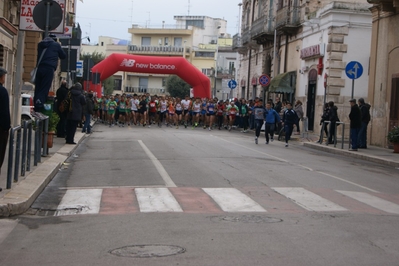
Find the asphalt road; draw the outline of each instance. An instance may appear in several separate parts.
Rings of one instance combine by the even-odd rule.
[[[256,146],[252,134],[237,131],[173,128],[113,127],[96,124],[93,134],[87,137],[32,206],[29,212],[21,216],[0,220],[0,248],[3,254],[0,258],[0,265],[273,265],[399,265],[399,189],[398,170],[379,165],[320,152],[304,148],[299,142],[292,142],[287,149],[282,142],[275,141],[266,145],[262,137]]]

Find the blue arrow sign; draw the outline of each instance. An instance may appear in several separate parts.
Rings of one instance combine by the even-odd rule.
[[[230,80],[228,83],[228,87],[231,89],[235,89],[237,86],[237,82],[234,80]]]
[[[361,77],[363,73],[363,66],[358,62],[356,61],[352,61],[348,63],[346,67],[345,72],[348,78],[353,79],[357,79]]]

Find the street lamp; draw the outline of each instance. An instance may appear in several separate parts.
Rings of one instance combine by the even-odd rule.
[[[215,64],[214,79],[214,84],[213,99],[214,97],[215,99],[217,90],[216,91],[217,77],[218,61],[218,56],[219,42],[218,44],[219,38],[219,33],[218,31],[216,42],[215,60]],[[217,28],[219,30],[221,28],[220,24]]]

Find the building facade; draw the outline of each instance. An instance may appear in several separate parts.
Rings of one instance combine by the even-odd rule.
[[[348,63],[352,61],[360,62],[364,68],[363,74],[355,83],[353,97],[363,97],[367,102],[367,93],[371,31],[371,14],[368,9],[371,5],[357,1],[347,1],[343,2],[310,0],[305,2],[299,1],[245,0],[242,4],[242,25],[241,32],[233,37],[233,48],[241,54],[239,73],[239,96],[249,99],[257,97],[265,99],[277,97],[292,102],[299,100],[303,102],[304,111],[308,121],[308,129],[315,132],[320,132],[320,119],[325,101],[334,101],[338,107],[341,121],[348,122],[349,105],[348,101],[352,96],[352,82],[346,75],[345,69]],[[265,74],[271,77],[270,85],[264,87],[259,84],[259,76]]]
[[[396,0],[369,0],[368,2],[373,5],[370,9],[372,13],[372,37],[370,53],[370,72],[368,88],[369,101],[372,106],[372,116],[370,135],[371,144],[389,148],[391,144],[387,142],[387,135],[389,130],[394,126],[399,126],[399,36],[398,32],[399,22],[399,2]]]

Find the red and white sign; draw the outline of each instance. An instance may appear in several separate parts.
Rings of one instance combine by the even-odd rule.
[[[22,0],[21,2],[20,23],[19,28],[20,30],[29,31],[33,31],[44,32],[40,28],[35,25],[33,18],[33,11],[34,7],[41,1],[35,0]],[[63,17],[61,22],[59,26],[55,29],[50,32],[54,33],[64,33],[64,29],[65,17]],[[66,0],[53,0],[56,2],[60,5],[63,12],[64,15],[65,13],[65,4]]]
[[[311,58],[324,56],[324,44],[317,44],[319,45],[315,45],[301,49],[300,58],[302,59],[306,59]]]

